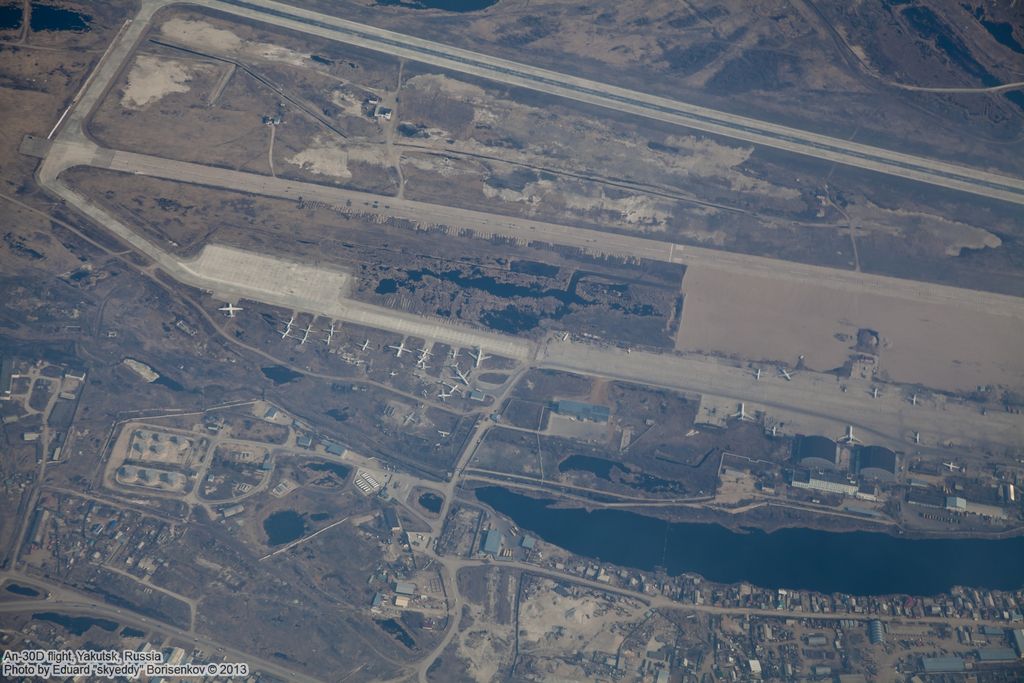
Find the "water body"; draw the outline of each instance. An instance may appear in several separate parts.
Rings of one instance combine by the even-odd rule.
[[[17,595],[28,597],[38,597],[42,594],[35,589],[27,586],[23,586],[15,583],[9,583],[5,589],[6,591]]]
[[[161,385],[166,387],[173,391],[178,392],[183,391],[184,389],[183,385],[165,375],[161,374],[159,378],[152,383],[154,384]]]
[[[73,635],[81,636],[91,627],[95,626],[111,633],[118,628],[119,624],[110,620],[85,616],[73,617],[69,615],[53,612],[42,612],[31,615],[33,619],[55,623],[63,627]]]
[[[412,650],[418,649],[414,640],[411,636],[399,622],[394,619],[388,619],[375,622],[388,633],[401,642],[408,648]]]
[[[422,494],[418,499],[419,504],[425,509],[435,514],[440,512],[443,502],[443,497],[434,493],[428,492]]]
[[[306,465],[310,470],[318,472],[330,472],[343,479],[347,477],[351,470],[352,469],[342,464],[327,462],[317,462]]]
[[[296,372],[284,366],[278,365],[261,367],[261,372],[268,378],[272,380],[275,385],[279,385],[294,381],[302,377],[301,373]]]
[[[375,290],[377,294],[395,293],[401,286],[414,290],[416,287],[406,284],[412,282],[420,282],[427,277],[453,283],[462,288],[479,290],[500,298],[526,298],[541,299],[551,297],[566,305],[572,304],[583,305],[590,303],[575,294],[579,280],[585,273],[574,273],[566,289],[544,289],[537,287],[500,282],[493,277],[479,274],[465,275],[459,270],[434,271],[427,269],[408,271],[404,280],[400,282],[394,279],[382,279]]]
[[[544,288],[504,282],[475,270],[469,276],[456,269],[441,271],[421,269],[407,272],[402,279],[387,278],[380,280],[375,290],[376,294],[394,294],[401,289],[416,290],[415,284],[429,278],[453,283],[461,288],[482,291],[498,298],[513,299],[554,299],[560,304],[554,312],[540,314],[528,312],[510,304],[503,308],[484,311],[481,315],[481,322],[488,328],[510,334],[527,332],[537,327],[542,319],[558,320],[573,312],[573,307],[585,307],[597,304],[580,296],[577,292],[580,283],[597,273],[578,271],[574,272],[565,289]],[[629,314],[644,316],[657,315],[657,310],[652,306],[644,304],[629,308],[613,302],[608,304],[609,308]],[[514,262],[512,272],[544,271],[549,265],[524,261]],[[629,284],[600,282],[600,286],[610,291],[624,294],[628,292]],[[451,314],[445,309],[438,309],[437,314],[443,317]]]
[[[973,57],[969,50],[945,23],[941,21],[933,11],[926,7],[909,7],[902,12],[914,29],[924,38],[934,38],[937,47],[953,62],[970,74],[974,75],[986,87],[998,85],[1002,82],[993,75]],[[1010,25],[988,22],[982,22],[993,36],[1002,43],[1018,51],[1022,51],[1021,47],[1013,38]],[[1024,110],[1024,94],[1020,91],[1008,91],[1002,96]]]
[[[268,544],[272,546],[280,545],[297,540],[306,533],[306,523],[302,515],[292,510],[285,510],[273,513],[264,520],[263,526],[268,538]]]
[[[517,260],[510,263],[510,270],[513,272],[526,274],[531,276],[552,278],[557,276],[561,269],[559,266],[545,263],[523,260]]]
[[[587,455],[574,454],[559,463],[559,472],[576,471],[587,471],[599,478],[608,481],[613,481],[612,476],[613,471],[617,470],[621,473],[620,481],[628,486],[648,492],[670,492],[683,493],[683,488],[680,483],[640,472],[635,474],[628,468],[615,461]]]
[[[120,635],[125,638],[141,638],[145,636],[145,631],[126,626],[121,631]]]
[[[662,567],[672,576],[691,571],[715,582],[734,583],[742,581],[768,588],[783,588],[858,595],[912,594],[929,595],[945,592],[956,585],[1013,591],[1024,586],[1024,537],[999,540],[965,539],[910,539],[869,532],[836,533],[806,529],[784,529],[769,534],[758,530],[740,534],[715,524],[673,523],[621,510],[587,510],[576,508],[552,508],[553,501],[529,498],[500,487],[487,487],[476,490],[477,498],[513,520],[518,526],[575,554],[647,571]]]
[[[412,9],[438,9],[446,11],[462,13],[482,10],[496,4],[497,0],[378,0],[378,6],[394,6]]]
[[[558,472],[577,471],[585,471],[590,472],[600,479],[611,481],[611,474],[613,470],[618,470],[624,474],[628,474],[629,470],[624,467],[619,463],[602,458],[577,454],[573,454],[558,464]]]
[[[985,12],[984,7],[980,6],[975,11],[975,17],[997,42],[1020,54],[1024,54],[1024,47],[1014,37],[1014,27],[1011,23],[989,21],[985,17]]]
[[[6,5],[0,6],[0,30],[15,30],[21,28],[23,19],[23,10],[19,3],[14,5]]]
[[[87,31],[92,18],[91,16],[68,9],[39,3],[33,3],[31,8],[30,27],[32,31],[73,31],[78,32]]]

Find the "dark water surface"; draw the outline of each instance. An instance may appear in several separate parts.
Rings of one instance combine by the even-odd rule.
[[[616,462],[602,458],[577,454],[573,454],[558,464],[558,472],[577,471],[586,471],[590,472],[599,478],[610,481],[612,480],[611,475],[612,471],[616,469],[624,473],[629,471],[620,464]]]
[[[378,5],[387,6],[398,6],[413,9],[438,9],[453,12],[469,12],[481,10],[496,4],[497,0],[378,0]]]
[[[45,4],[33,3],[31,8],[30,27],[32,31],[86,31],[92,18],[91,16],[68,9]]]
[[[95,626],[109,632],[111,632],[118,628],[119,623],[106,619],[83,616],[75,617],[69,615],[53,612],[33,613],[32,618],[37,620],[55,623],[62,626],[69,632],[75,635],[81,636],[90,628]]]
[[[23,12],[21,4],[16,4],[4,5],[0,6],[0,30],[9,30],[18,29],[22,26],[23,16]]]
[[[672,576],[691,571],[715,582],[732,583],[743,581],[767,588],[783,588],[858,595],[910,594],[929,595],[945,592],[957,585],[1010,591],[1024,586],[1024,537],[1000,540],[964,539],[912,539],[867,532],[837,533],[806,529],[784,529],[769,534],[758,530],[740,534],[715,524],[672,523],[626,511],[551,508],[552,501],[529,498],[500,487],[487,487],[476,490],[477,498],[508,517],[520,527],[575,554],[647,571],[663,566]]]
[[[378,625],[410,649],[418,649],[414,640],[408,632],[399,622],[394,619],[386,619],[388,620],[377,621]]]
[[[347,477],[351,470],[348,466],[337,463],[329,462],[317,462],[306,465],[310,470],[320,472],[330,472],[343,479]]]
[[[417,499],[420,505],[427,510],[433,513],[439,513],[443,503],[443,498],[435,493],[428,492],[423,494]]]
[[[286,510],[273,513],[264,520],[263,526],[268,538],[268,543],[272,546],[281,545],[301,538],[306,530],[306,524],[302,515],[292,510]]]
[[[261,367],[261,371],[265,376],[273,381],[275,385],[284,384],[302,378],[301,374],[281,365]]]

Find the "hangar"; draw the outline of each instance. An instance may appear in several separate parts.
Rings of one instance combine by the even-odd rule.
[[[864,478],[885,481],[894,481],[897,470],[897,458],[894,452],[886,448],[878,446],[862,446],[855,449],[854,454],[854,467],[857,474]]]
[[[837,445],[833,440],[822,436],[813,436],[797,435],[793,442],[792,455],[793,460],[803,466],[810,469],[835,470],[838,464],[839,452]]]

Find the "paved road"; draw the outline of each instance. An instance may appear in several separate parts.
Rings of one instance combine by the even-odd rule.
[[[540,68],[362,24],[268,0],[194,0],[196,4],[321,37],[467,74],[640,116],[812,157],[1016,203],[1024,203],[1024,180],[978,169],[888,150],[695,105]]]

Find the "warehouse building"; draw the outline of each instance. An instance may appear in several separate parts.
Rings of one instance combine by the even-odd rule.
[[[802,466],[810,469],[833,470],[837,468],[839,456],[839,450],[836,443],[828,438],[820,436],[813,436],[797,435],[794,440],[792,450],[792,459]]]
[[[803,489],[819,491],[829,493],[835,493],[848,496],[854,496],[858,490],[856,482],[849,481],[845,476],[835,472],[812,472],[803,470],[794,472],[791,483],[793,487]]]
[[[1024,658],[1024,629],[1015,629],[1011,631],[1011,640],[1016,651],[1019,657]]]
[[[922,657],[922,667],[925,673],[929,674],[946,673],[953,673],[964,672],[966,669],[964,660],[957,656],[941,656],[939,657]]]
[[[500,552],[502,543],[502,537],[500,532],[494,528],[485,533],[481,547],[482,552],[493,555],[496,555]]]
[[[1016,661],[1018,658],[1014,649],[1007,647],[991,647],[979,649],[977,653],[979,662],[985,664],[1007,663]]]
[[[607,422],[610,416],[610,411],[607,406],[592,404],[571,400],[558,400],[553,403],[552,408],[555,413],[576,419],[597,422]]]

